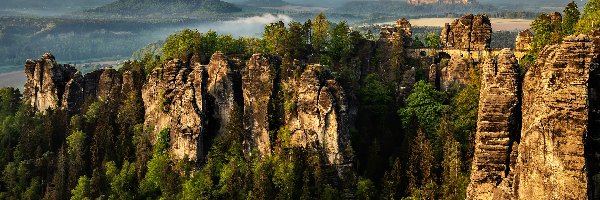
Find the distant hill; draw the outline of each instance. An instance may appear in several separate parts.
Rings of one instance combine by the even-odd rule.
[[[444,15],[450,13],[462,14],[463,13],[488,13],[496,10],[493,6],[481,4],[470,4],[466,5],[460,4],[437,4],[415,5],[411,5],[404,1],[352,1],[346,3],[342,6],[334,9],[333,12],[346,14],[350,14],[368,16],[389,16],[394,15],[406,17],[423,16]]]
[[[126,15],[149,15],[158,14],[165,15],[188,14],[217,13],[232,13],[241,11],[241,9],[233,4],[217,0],[119,0],[117,1],[95,9],[88,10],[88,12],[95,13],[115,14]]]
[[[258,7],[277,7],[282,6],[289,5],[289,3],[282,0],[249,0],[241,3],[244,3],[242,4]]]

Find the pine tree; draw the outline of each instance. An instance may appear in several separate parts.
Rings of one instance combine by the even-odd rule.
[[[315,53],[320,54],[320,52],[323,52],[328,40],[329,36],[329,31],[330,23],[327,19],[324,13],[320,13],[320,14],[316,16],[314,20],[312,22],[313,31],[312,38],[312,44],[313,48],[315,51]]]
[[[572,35],[575,33],[575,27],[580,17],[580,12],[579,12],[577,4],[573,1],[567,5],[563,12],[562,31],[562,37]]]
[[[583,14],[581,18],[578,22],[576,28],[576,32],[580,34],[587,34],[593,31],[594,30],[600,30],[600,0],[591,0],[585,5]]]

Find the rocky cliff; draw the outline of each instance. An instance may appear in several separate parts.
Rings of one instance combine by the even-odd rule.
[[[206,101],[207,73],[205,67],[198,64],[191,65],[184,65],[180,60],[172,60],[161,67],[156,69],[149,74],[148,81],[143,87],[142,92],[142,97],[144,102],[145,114],[145,123],[146,127],[151,129],[156,134],[164,129],[169,128],[171,135],[171,149],[174,155],[178,158],[182,158],[186,157],[192,160],[196,160],[204,155],[202,146],[204,126],[206,123]]]
[[[290,133],[292,145],[307,148],[324,150],[327,162],[332,165],[340,167],[346,167],[350,165],[352,160],[349,129],[349,111],[347,98],[343,89],[336,81],[323,78],[327,72],[318,65],[311,65],[306,68],[299,78],[290,78],[286,84],[287,93],[293,93],[294,98],[290,99],[292,104],[296,104],[293,109],[286,109],[286,126]]]
[[[519,199],[587,199],[587,191],[586,159],[584,155],[585,138],[588,132],[588,86],[590,71],[597,67],[600,50],[588,36],[581,35],[577,37],[572,36],[565,38],[562,44],[548,46],[541,52],[535,65],[529,69],[524,78],[523,87],[523,119],[518,159],[516,169],[517,176],[516,185],[516,192]]]
[[[113,69],[103,69],[87,74],[84,76],[72,66],[68,65],[57,64],[53,55],[46,53],[41,59],[35,60],[27,60],[25,66],[25,72],[27,79],[24,90],[24,99],[35,111],[44,112],[50,109],[59,109],[68,111],[70,113],[79,113],[84,104],[88,104],[99,99],[109,101],[121,98],[123,93],[133,89],[135,84],[131,72],[127,72],[129,78],[123,80],[123,74]],[[123,90],[124,85],[130,89]]]
[[[583,35],[566,37],[563,43],[548,46],[541,51],[535,64],[529,68],[522,81],[522,109],[518,109],[519,97],[519,80],[516,76],[514,56],[506,51],[501,52],[497,61],[489,60],[482,65],[482,84],[479,107],[479,115],[476,139],[475,154],[472,165],[471,182],[468,189],[468,199],[594,199],[598,197],[598,158],[597,129],[598,125],[597,114],[597,82],[595,78],[600,74],[597,69],[600,64],[600,34],[589,36]]]
[[[380,40],[387,42],[394,40],[398,38],[402,38],[403,43],[403,46],[407,47],[412,46],[413,41],[412,37],[412,33],[411,26],[410,22],[404,18],[401,19],[397,21],[396,21],[394,25],[392,26],[387,26],[383,27],[380,31]]]
[[[244,127],[252,135],[254,146],[259,150],[262,155],[269,155],[272,149],[271,147],[272,139],[269,131],[271,131],[269,127],[272,123],[271,117],[274,113],[272,106],[273,100],[278,94],[278,72],[281,62],[279,59],[273,56],[264,56],[261,54],[256,54],[251,57],[243,74],[242,81],[244,104]]]
[[[533,39],[533,33],[528,29],[526,30],[524,30],[518,33],[515,43],[515,51],[525,52],[529,50],[531,46]]]
[[[497,190],[498,185],[507,179],[511,184],[511,177],[509,177],[510,165],[514,165],[510,160],[510,154],[518,136],[520,123],[520,97],[520,84],[518,76],[518,66],[517,61],[512,51],[508,49],[502,50],[497,59],[489,58],[481,66],[481,84],[477,128],[475,139],[475,154],[472,162],[471,177],[468,192],[469,199],[492,199],[492,197],[500,198],[503,194],[503,190]],[[508,187],[506,191],[512,191]]]
[[[446,24],[443,29],[441,34],[442,46],[446,48],[452,48],[464,50],[484,50],[490,48],[492,31],[491,22],[487,15],[476,15],[470,14],[457,19],[450,24]]]
[[[440,70],[440,75],[439,79],[440,79],[441,90],[445,91],[449,89],[453,86],[464,87],[469,83],[470,77],[469,72],[471,65],[472,61],[467,60],[466,58],[460,57],[452,57],[447,66]]]

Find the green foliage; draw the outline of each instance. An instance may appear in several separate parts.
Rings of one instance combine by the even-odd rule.
[[[585,6],[581,18],[578,22],[576,26],[576,32],[580,34],[588,34],[593,31],[596,30],[600,30],[600,0],[590,0]]]
[[[428,48],[429,47],[434,47],[436,48],[441,47],[441,39],[439,35],[435,33],[430,33],[425,37],[424,41]]]
[[[71,155],[79,154],[84,151],[86,134],[82,131],[80,130],[76,130],[67,137],[67,140],[68,154]]]
[[[285,45],[287,34],[287,30],[284,23],[280,21],[275,23],[268,24],[265,28],[263,37],[266,44],[266,49],[270,52],[281,55],[284,55],[285,51]]]
[[[20,98],[21,96],[19,90],[14,88],[0,88],[0,117],[4,117],[3,116],[12,114],[16,112],[20,105]]]
[[[71,200],[88,200],[92,199],[91,194],[91,187],[90,180],[87,176],[83,176],[79,178],[77,182],[77,186],[71,191],[72,197],[71,195]]]
[[[563,12],[562,27],[562,37],[572,35],[575,33],[575,27],[579,21],[580,15],[577,4],[573,1],[566,6],[566,7]]]
[[[357,189],[356,196],[357,194],[357,199],[365,200],[376,199],[376,196],[377,192],[374,183],[370,180],[369,179],[365,179],[361,177],[362,178],[359,178],[357,185]]]
[[[327,46],[327,59],[325,60],[332,62],[335,70],[339,69],[339,63],[341,59],[345,56],[350,54],[352,50],[352,42],[349,35],[350,29],[346,22],[342,21],[335,26],[331,32],[331,39]]]
[[[181,31],[171,35],[167,38],[164,45],[162,50],[164,58],[169,59],[173,58],[177,58],[182,60],[186,60],[189,57],[194,54],[200,54],[201,40],[201,34],[197,30],[185,29]]]
[[[375,113],[382,113],[387,111],[388,105],[394,102],[393,94],[392,89],[389,85],[385,84],[378,75],[374,74],[368,74],[364,81],[364,84],[360,92],[361,104],[367,109]]]
[[[312,22],[313,31],[312,44],[313,47],[317,53],[324,52],[325,50],[325,46],[327,46],[327,42],[329,39],[329,35],[330,23],[324,13],[320,13],[320,14],[316,16],[314,20]]]
[[[405,99],[406,107],[398,110],[398,114],[401,116],[404,127],[408,127],[413,122],[413,118],[416,119],[422,129],[426,131],[426,133],[430,134],[434,133],[438,126],[439,120],[444,112],[448,108],[443,103],[446,97],[444,93],[438,91],[431,85],[424,81],[420,81],[415,84],[412,93]]]
[[[106,176],[108,181],[110,185],[110,194],[109,199],[134,199],[135,195],[136,187],[136,176],[135,165],[131,164],[127,161],[124,162],[121,170],[117,169],[116,164],[112,161],[105,164],[106,172]]]

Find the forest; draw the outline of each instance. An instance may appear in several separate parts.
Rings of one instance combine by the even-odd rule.
[[[323,13],[305,22],[273,23],[265,26],[263,38],[242,38],[188,29],[174,33],[166,39],[158,51],[150,47],[137,53],[144,54],[140,59],[127,62],[118,69],[141,75],[135,81],[138,87],[146,83],[148,74],[171,59],[190,60],[193,55],[203,58],[203,62],[216,51],[245,59],[257,52],[281,57],[283,70],[297,61],[308,63],[319,63],[329,72],[322,74],[336,80],[355,97],[357,108],[356,123],[350,127],[352,150],[355,156],[352,171],[342,183],[335,170],[322,162],[318,151],[289,145],[289,130],[279,126],[273,133],[277,139],[272,155],[263,158],[245,152],[244,147],[247,134],[242,126],[243,112],[234,110],[225,132],[214,136],[205,159],[197,162],[173,159],[169,150],[169,129],[164,129],[154,136],[144,124],[144,108],[140,89],[111,101],[86,100],[83,111],[73,114],[63,110],[50,110],[44,113],[36,113],[23,99],[21,91],[13,88],[0,88],[0,199],[287,199],[465,199],[473,155],[474,136],[477,126],[480,81],[478,67],[471,67],[469,84],[464,87],[455,86],[443,92],[427,82],[427,68],[422,61],[405,57],[402,39],[385,48],[371,35],[351,30],[346,22],[331,23]],[[529,58],[520,65],[523,71],[534,61],[539,51],[546,45],[559,43],[565,36],[599,30],[600,0],[591,0],[580,14],[574,2],[564,9],[562,22],[552,22],[546,14],[539,15],[532,24],[535,35]],[[401,74],[412,68],[416,69],[416,82],[408,94],[402,96],[397,88],[403,80]],[[428,46],[439,46],[439,36],[434,33],[425,35],[421,42]],[[294,109],[294,105],[285,103],[286,94],[281,94],[280,109]]]

